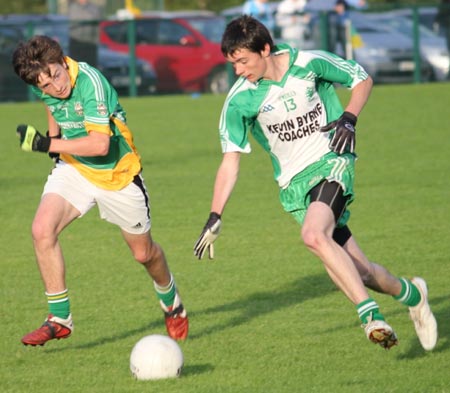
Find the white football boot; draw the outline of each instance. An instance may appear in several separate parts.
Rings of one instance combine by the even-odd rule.
[[[418,289],[421,295],[421,300],[418,305],[409,308],[410,317],[413,321],[416,333],[423,348],[428,351],[432,350],[436,345],[438,336],[437,323],[435,318],[428,303],[428,294],[426,282],[422,278],[414,277],[411,281]]]

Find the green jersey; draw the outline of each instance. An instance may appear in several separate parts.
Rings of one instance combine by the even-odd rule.
[[[68,99],[59,99],[44,93],[36,87],[32,88],[36,95],[45,103],[61,130],[62,137],[69,140],[87,136],[89,132],[93,131],[110,135],[110,145],[107,156],[89,157],[84,157],[66,154],[61,154],[61,159],[69,164],[73,165],[81,174],[98,187],[110,190],[118,190],[128,185],[141,170],[140,158],[133,143],[132,135],[126,124],[126,115],[118,100],[117,94],[105,77],[98,70],[83,62],[77,62],[67,56],[65,59],[71,80],[72,91]]]
[[[278,45],[271,55],[275,56],[288,52],[290,57],[288,70],[280,82],[261,79],[255,84],[242,77],[238,79],[229,92],[222,111],[219,128],[223,153],[232,152],[250,153],[251,149],[248,133],[252,133],[255,139],[270,155],[276,180],[281,188],[286,188],[293,177],[328,153],[329,134],[318,131],[321,127],[341,116],[343,109],[332,83],[338,83],[348,88],[352,88],[363,80],[367,79],[368,75],[360,65],[353,61],[347,61],[331,53],[323,51],[298,51],[286,45]]]

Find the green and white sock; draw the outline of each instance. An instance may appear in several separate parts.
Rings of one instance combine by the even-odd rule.
[[[368,299],[356,305],[357,312],[360,319],[363,324],[367,324],[369,320],[384,320],[384,316],[380,313],[378,304],[372,298],[368,298]]]
[[[163,302],[166,307],[169,307],[173,305],[175,298],[176,292],[176,288],[174,280],[172,275],[171,274],[169,284],[166,286],[161,286],[159,285],[155,282],[153,282],[156,293],[159,299]]]
[[[47,300],[49,308],[49,312],[53,315],[63,319],[67,319],[70,313],[70,303],[68,295],[68,288],[63,291],[58,293],[49,293],[45,292],[46,297],[47,295]]]
[[[405,305],[412,307],[416,306],[421,300],[421,295],[419,291],[415,285],[409,280],[405,278],[400,278],[400,280],[402,287],[400,294],[392,297]]]

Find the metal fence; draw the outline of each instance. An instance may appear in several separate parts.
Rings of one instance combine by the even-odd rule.
[[[37,34],[49,35],[59,41],[65,53],[79,61],[86,61],[98,67],[122,95],[131,96],[154,94],[189,93],[225,93],[234,79],[233,73],[220,52],[220,38],[227,21],[232,18],[232,14],[218,15],[208,12],[193,11],[180,13],[158,12],[143,13],[140,17],[130,19],[110,18],[103,20],[87,20],[71,21],[65,15],[4,15],[0,17],[0,102],[33,100],[28,87],[14,74],[11,64],[11,55],[18,42]],[[274,14],[276,22],[273,32],[275,42],[288,42],[299,49],[324,49],[355,60],[362,64],[377,83],[404,83],[443,82],[448,80],[449,68],[448,26],[437,21],[437,7],[412,7],[380,11],[370,10],[350,12],[344,24],[340,24],[334,12],[322,11],[290,15],[291,24],[286,24],[279,15]],[[290,35],[285,34],[290,29]]]

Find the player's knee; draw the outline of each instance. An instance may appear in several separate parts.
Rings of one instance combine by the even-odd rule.
[[[40,220],[35,219],[32,224],[31,233],[32,231],[32,237],[34,242],[41,243],[55,238],[55,235],[54,235],[52,230],[46,224]]]
[[[141,249],[137,250],[133,250],[133,256],[136,261],[141,264],[144,264],[151,263],[152,258],[152,254],[149,249]]]
[[[160,259],[162,255],[162,251],[160,247],[157,243],[152,242],[146,247],[139,249],[133,250],[133,255],[135,259],[137,262],[145,265],[150,264],[154,261]]]
[[[324,245],[327,241],[326,235],[323,232],[308,226],[302,228],[301,236],[304,243],[307,248],[312,251],[316,253],[321,250]]]

